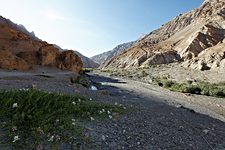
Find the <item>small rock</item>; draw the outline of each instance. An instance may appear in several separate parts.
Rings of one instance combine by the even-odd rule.
[[[125,131],[127,130],[123,130],[123,133],[127,132]]]
[[[97,91],[98,90],[97,87],[92,85],[90,89],[93,91]]]
[[[102,140],[105,141],[106,139],[106,138],[103,134],[102,136]]]
[[[208,131],[210,130],[206,129],[202,131],[204,132],[202,133],[208,134],[210,132]]]

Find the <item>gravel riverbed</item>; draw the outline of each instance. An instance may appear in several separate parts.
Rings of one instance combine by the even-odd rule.
[[[92,91],[84,88],[78,85],[71,85],[69,78],[73,75],[70,73],[54,73],[48,74],[52,78],[49,78],[38,76],[34,73],[28,74],[22,74],[18,76],[14,76],[13,73],[4,74],[0,72],[0,89],[13,89],[30,88],[34,86],[39,89],[54,92],[58,92],[84,95],[97,101],[114,104],[121,104],[125,107],[135,107],[135,111],[123,116],[118,117],[117,119],[109,120],[102,122],[92,122],[87,126],[88,134],[93,140],[93,144],[96,145],[96,149],[114,150],[123,149],[129,150],[132,149],[148,150],[179,149],[197,149],[201,150],[214,149],[221,150],[225,149],[225,123],[218,116],[218,119],[213,118],[213,115],[203,110],[203,114],[198,113],[198,107],[193,103],[187,107],[181,101],[175,100],[176,96],[167,97],[168,95],[165,96],[163,90],[162,93],[157,95],[157,89],[146,88],[141,84],[124,80],[110,78],[98,75],[91,74],[92,81],[104,83],[103,84],[98,91]],[[144,94],[139,91],[144,88],[148,94]],[[70,149],[68,146],[61,149]],[[196,106],[192,110],[192,105]],[[219,105],[223,105],[222,101]]]

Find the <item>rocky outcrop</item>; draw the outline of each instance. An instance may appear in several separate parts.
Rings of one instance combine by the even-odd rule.
[[[200,29],[199,32],[196,33],[196,35],[194,35],[192,40],[189,40],[190,42],[187,47],[187,48],[180,52],[181,57],[186,60],[189,59],[195,58],[200,53],[210,47],[212,47],[223,41],[223,40],[225,37],[225,29],[221,28],[214,27],[216,23],[209,23],[211,24],[207,24]]]
[[[37,65],[51,67],[56,67],[63,70],[68,70],[76,72],[78,72],[82,69],[83,65],[81,59],[81,58],[74,54],[74,51],[60,51],[50,44],[49,44],[42,47],[37,51],[24,52],[20,52],[17,56],[22,59],[26,61],[24,62],[29,62],[30,65]]]
[[[79,52],[78,51],[74,51],[74,53],[80,57],[82,61],[84,69],[85,68],[98,68],[99,66],[100,65],[94,62],[94,61],[87,57],[83,55]],[[53,46],[61,51],[61,52],[66,51],[67,51],[67,49],[63,49],[59,46],[55,44],[53,44]]]
[[[20,58],[14,55],[9,51],[3,50],[5,51],[1,50],[0,51],[0,68],[4,69],[13,70],[17,70],[26,71],[30,69],[29,67],[30,67],[27,62]]]
[[[59,68],[63,70],[69,70],[75,72],[80,71],[82,69],[83,65],[82,60],[81,62],[81,58],[74,54],[74,51],[70,50],[66,51],[64,51],[59,54],[56,58],[56,64],[57,68]]]
[[[0,68],[14,70],[26,71],[34,68],[33,66],[39,65],[40,66],[55,67],[63,70],[67,70],[76,72],[80,72],[83,66],[82,62],[78,55],[75,54],[74,51],[61,51],[53,45],[49,44],[34,37],[27,33],[28,31],[22,28],[18,29],[20,26],[13,24],[10,20],[4,19],[1,16],[0,19]]]
[[[202,70],[209,69],[217,68],[219,69],[223,68],[223,64],[224,60],[223,55],[223,48],[217,45],[222,42],[225,38],[225,0],[205,0],[203,4],[198,8],[191,11],[187,13],[179,15],[169,22],[163,25],[158,29],[148,34],[139,41],[133,46],[121,54],[113,58],[109,61],[104,64],[103,68],[115,68],[119,67],[123,68],[138,67],[149,65],[169,63],[179,61],[183,61],[184,66]]]
[[[142,66],[144,67],[146,66],[153,65],[162,64],[166,64],[174,62],[177,62],[181,61],[181,58],[179,54],[178,55],[176,51],[165,51],[167,52],[162,52],[156,53],[151,57],[146,60],[143,64]]]
[[[46,46],[42,46],[41,49],[40,47],[37,53],[38,57],[39,60],[40,58],[40,65],[44,66],[48,66],[52,67],[57,65],[56,61],[57,62],[56,58],[60,55],[60,53],[58,49],[57,49],[52,45],[44,45]]]
[[[198,56],[193,59],[191,59],[185,62],[184,63],[183,65],[187,67],[190,67],[194,69],[205,70],[213,69],[214,70],[224,70],[225,68],[225,43],[219,43],[219,44],[213,47],[207,49],[201,52]]]

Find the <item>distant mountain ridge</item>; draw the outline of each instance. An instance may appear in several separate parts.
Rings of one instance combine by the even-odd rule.
[[[195,69],[204,70],[214,69],[219,70],[225,70],[225,4],[225,0],[205,0],[202,5],[198,8],[191,11],[187,13],[181,14],[177,16],[173,19],[167,23],[163,25],[158,29],[153,31],[145,36],[134,45],[124,52],[119,55],[112,58],[111,60],[104,64],[103,68],[113,68],[115,69],[120,68],[141,67],[145,67],[150,65],[161,64],[165,64],[175,62],[179,62],[183,64],[183,66],[188,67]]]
[[[133,42],[124,43],[117,46],[112,50],[102,53],[103,54],[96,55],[90,58],[93,60],[93,61],[99,64],[102,64],[108,60],[109,60],[114,57],[120,54],[129,48],[133,46],[136,42],[137,41],[131,41]]]

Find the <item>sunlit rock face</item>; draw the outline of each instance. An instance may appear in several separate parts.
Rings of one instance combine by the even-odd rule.
[[[163,25],[158,29],[150,33],[144,37],[135,44],[130,48],[121,54],[117,56],[106,62],[103,66],[103,68],[122,68],[139,67],[149,65],[158,64],[162,64],[174,62],[179,62],[183,63],[185,67],[189,67],[202,70],[209,69],[214,69],[225,70],[224,65],[224,50],[225,28],[225,0],[206,0],[200,7],[189,12],[184,14],[181,14],[177,16],[169,22]]]

